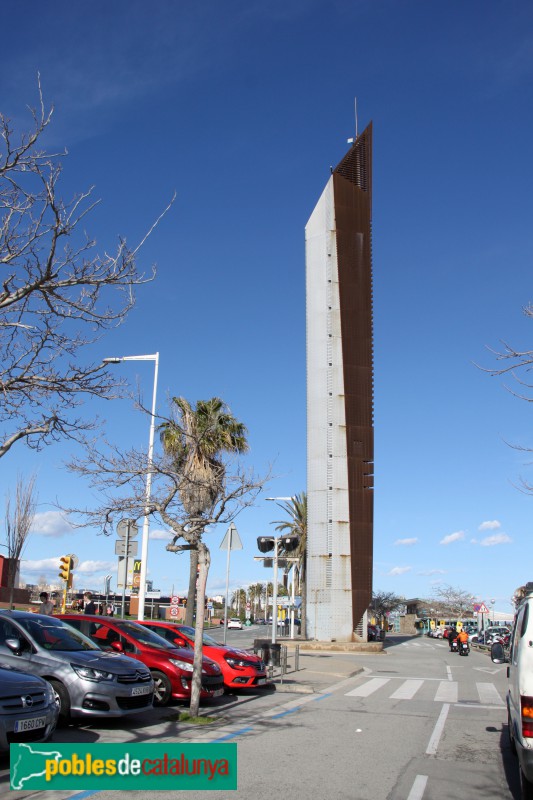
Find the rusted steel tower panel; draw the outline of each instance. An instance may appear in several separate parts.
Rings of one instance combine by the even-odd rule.
[[[369,125],[334,171],[333,177],[342,340],[349,505],[353,620],[355,629],[370,603],[372,594],[373,545],[373,480],[374,458],[373,408],[372,246],[371,241],[372,209],[372,126]]]
[[[306,226],[307,384],[308,444],[308,586],[307,606],[309,625],[307,636],[325,640],[349,640],[355,631],[366,637],[364,615],[371,601],[373,546],[373,378],[371,224],[372,194],[372,129],[370,125],[356,140],[349,152],[334,170]]]

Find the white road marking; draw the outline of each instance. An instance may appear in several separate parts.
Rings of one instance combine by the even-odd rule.
[[[396,699],[403,700],[412,699],[418,690],[423,684],[424,680],[413,680],[405,680],[400,687],[392,694],[390,695],[390,699]]]
[[[346,696],[367,697],[371,694],[376,691],[389,682],[390,678],[375,678],[362,685],[346,693]]]
[[[434,729],[426,750],[426,755],[435,755],[437,751],[438,746],[446,721],[450,706],[448,704],[444,704]]]
[[[504,705],[503,701],[494,684],[490,683],[475,683],[479,694],[480,703],[488,705]]]
[[[436,702],[452,703],[453,704],[457,703],[458,699],[458,682],[441,681],[434,698]]]
[[[407,800],[422,800],[427,783],[428,779],[428,776],[422,775],[417,775],[415,779],[414,783],[408,796]]]

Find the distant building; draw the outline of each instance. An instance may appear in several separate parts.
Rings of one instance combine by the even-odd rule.
[[[307,637],[323,641],[366,639],[366,618],[372,595],[373,533],[373,356],[371,230],[372,206],[372,128],[370,124],[335,168],[306,226],[307,418],[308,543],[307,564]]]

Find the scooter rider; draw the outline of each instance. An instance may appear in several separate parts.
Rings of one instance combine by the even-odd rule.
[[[456,629],[452,628],[449,633],[448,638],[450,650],[454,649],[454,647],[453,643],[456,642],[456,643],[455,647],[458,647],[456,640],[458,635]]]
[[[467,632],[463,629],[464,630],[461,630],[457,637],[458,647],[460,647],[462,643],[466,643],[468,646],[469,637]]]

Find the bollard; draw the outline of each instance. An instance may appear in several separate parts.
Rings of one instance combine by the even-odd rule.
[[[299,669],[299,645],[296,645],[295,648],[295,671],[298,671]]]

